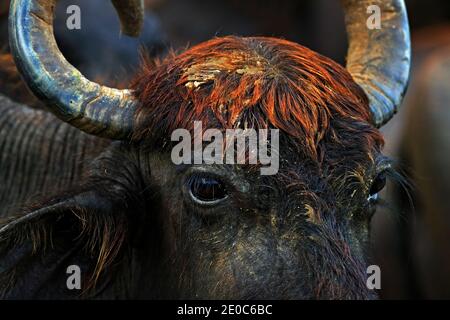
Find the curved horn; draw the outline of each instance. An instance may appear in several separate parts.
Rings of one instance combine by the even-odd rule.
[[[85,78],[78,70],[68,63],[58,48],[53,33],[53,18],[57,0],[11,0],[9,27],[10,46],[18,68],[30,88],[50,109],[59,118],[88,133],[113,139],[124,139],[131,133],[133,125],[133,116],[137,103],[130,90],[119,90],[100,85]],[[132,0],[115,1],[122,25],[122,32],[134,35],[139,34],[139,29],[142,25],[143,16],[142,1]],[[129,10],[131,15],[122,11]]]
[[[345,13],[345,20],[349,43],[347,62],[347,68],[354,79],[362,88],[368,97],[374,125],[380,127],[391,119],[398,110],[407,88],[409,79],[410,69],[411,53],[409,27],[406,9],[403,0],[341,0]],[[370,29],[367,25],[367,21],[372,13],[370,10],[374,4],[380,8],[381,22],[379,29]]]
[[[143,18],[145,14],[144,11],[144,0],[130,0],[126,1],[120,0],[111,0],[119,16],[121,23],[121,29],[124,34],[131,36],[138,37],[142,29],[144,20]]]

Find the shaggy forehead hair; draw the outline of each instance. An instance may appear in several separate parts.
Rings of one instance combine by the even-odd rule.
[[[380,133],[370,123],[370,115],[367,97],[345,69],[331,60],[300,45],[284,40],[262,37],[231,37],[216,38],[196,46],[179,55],[172,54],[160,62],[145,62],[142,73],[136,78],[133,87],[141,103],[136,119],[138,126],[133,138],[137,140],[154,136],[168,138],[174,129],[183,128],[192,130],[194,120],[203,121],[203,128],[229,129],[234,128],[277,128],[296,142],[307,154],[316,159],[321,152],[321,142],[325,140],[353,144],[357,141],[342,137],[353,133],[355,139],[360,140],[365,148],[370,149],[374,146],[380,147],[383,143]]]

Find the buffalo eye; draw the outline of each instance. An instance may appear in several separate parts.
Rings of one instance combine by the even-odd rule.
[[[385,187],[386,183],[386,174],[383,172],[376,176],[371,185],[369,191],[369,200],[376,200],[377,196],[378,193]]]
[[[190,177],[188,181],[188,185],[189,191],[191,197],[196,203],[203,204],[215,204],[226,198],[227,198],[227,192],[224,183],[219,179],[215,177],[200,175],[195,175]]]

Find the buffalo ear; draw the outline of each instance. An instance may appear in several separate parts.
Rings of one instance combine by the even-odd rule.
[[[127,216],[118,204],[94,191],[86,191],[42,205],[21,216],[0,224],[0,298],[12,299],[37,298],[52,299],[76,298],[93,294],[98,289],[97,282],[107,283],[106,271],[121,253],[127,238],[128,222]],[[81,288],[79,290],[75,278],[68,279],[79,271]],[[68,288],[69,280],[75,287]]]

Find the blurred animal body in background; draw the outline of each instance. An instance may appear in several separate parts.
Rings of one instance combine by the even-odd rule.
[[[387,141],[386,151],[406,173],[410,180],[409,195],[399,186],[388,186],[384,194],[389,207],[380,210],[374,220],[373,231],[375,257],[384,272],[382,296],[389,299],[408,298],[450,298],[450,130],[450,25],[442,24],[417,30],[412,36],[413,48],[413,63],[411,84],[409,92],[405,98],[404,107],[398,116],[384,128],[384,134],[392,138]]]

